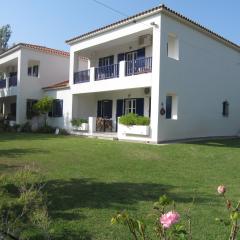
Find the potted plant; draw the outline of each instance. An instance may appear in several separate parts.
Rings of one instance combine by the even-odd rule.
[[[150,126],[149,128],[150,120],[148,117],[143,116],[139,116],[136,114],[131,113],[120,117],[119,120],[118,131],[119,135],[131,135],[148,136],[150,132]]]
[[[73,119],[71,122],[71,123],[75,130],[84,131],[88,131],[89,127],[88,120],[84,119]]]

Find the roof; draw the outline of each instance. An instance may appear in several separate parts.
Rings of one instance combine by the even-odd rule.
[[[86,33],[73,38],[66,41],[69,45],[71,45],[81,40],[89,38],[101,33],[108,31],[126,24],[132,23],[136,23],[136,21],[148,16],[155,14],[160,13],[160,12],[179,20],[184,23],[190,25],[198,30],[207,34],[215,39],[220,41],[225,44],[239,51],[240,51],[240,46],[237,44],[210,30],[198,23],[169,8],[163,4],[163,5],[158,6],[148,10],[142,12],[124,19],[111,24]]]
[[[69,86],[69,80],[68,80],[54,84],[51,85],[43,88],[42,89],[47,91],[48,90],[52,90],[59,89],[68,88]]]
[[[50,48],[43,46],[31,44],[25,43],[19,43],[8,49],[4,53],[0,54],[0,58],[15,51],[20,49],[22,47],[27,48],[33,50],[39,51],[44,53],[49,54],[60,56],[68,57],[70,56],[69,52],[64,51],[51,48]]]

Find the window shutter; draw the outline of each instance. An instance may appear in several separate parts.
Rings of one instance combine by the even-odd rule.
[[[145,58],[145,48],[141,48],[143,49],[138,49],[137,52],[137,56],[138,60],[140,58]]]
[[[172,96],[167,96],[166,99],[166,117],[167,119],[171,119],[172,117]]]
[[[123,115],[124,113],[124,108],[123,101],[124,103],[123,99],[119,99],[118,98],[117,103],[116,117],[119,117]]]
[[[102,101],[98,101],[97,106],[97,117],[102,117]]]
[[[144,98],[139,98],[137,99],[136,100],[136,114],[140,116],[143,116],[144,114]]]
[[[125,59],[125,54],[124,53],[120,53],[119,55],[118,53],[118,64],[120,61],[124,61]]]
[[[109,59],[110,65],[112,65],[114,64],[114,55],[113,55],[109,57],[110,61]]]

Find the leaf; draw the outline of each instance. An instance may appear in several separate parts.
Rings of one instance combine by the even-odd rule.
[[[172,203],[172,200],[170,199],[165,195],[164,195],[160,197],[159,201],[160,205],[165,206],[166,206]]]

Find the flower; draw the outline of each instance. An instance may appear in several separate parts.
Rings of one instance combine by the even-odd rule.
[[[225,193],[226,191],[226,189],[224,185],[219,185],[221,186],[218,186],[217,190],[220,195],[221,193],[221,195]]]
[[[172,225],[178,222],[180,218],[180,216],[177,212],[173,211],[171,211],[167,213],[162,215],[160,218],[160,222],[163,226],[165,228],[170,228],[171,226]]]

